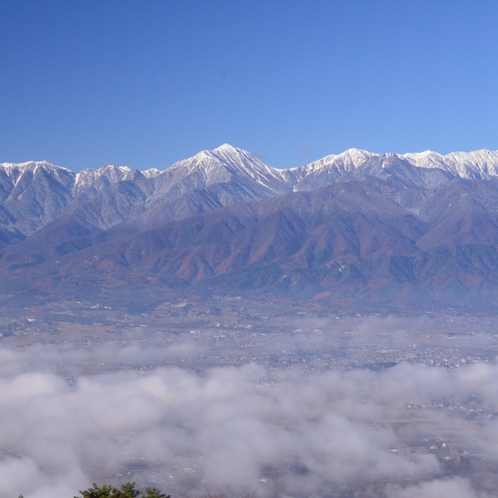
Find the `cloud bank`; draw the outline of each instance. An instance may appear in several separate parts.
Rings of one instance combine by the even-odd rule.
[[[135,479],[140,485],[156,485],[172,495],[210,491],[236,494],[257,492],[258,496],[331,496],[336,491],[356,486],[374,489],[379,482],[386,484],[382,492],[389,498],[452,496],[466,498],[485,497],[469,479],[449,476],[443,464],[428,450],[415,451],[403,443],[411,431],[422,433],[437,443],[470,448],[488,458],[498,458],[498,365],[478,363],[464,368],[449,370],[405,364],[380,372],[363,371],[308,373],[295,369],[271,371],[255,364],[211,369],[201,374],[174,368],[158,368],[146,373],[130,370],[94,375],[83,375],[69,379],[54,372],[57,365],[85,361],[93,352],[38,344],[24,349],[2,349],[0,358],[0,498],[22,495],[26,498],[69,498],[95,481],[117,483]],[[107,345],[100,349],[99,360],[133,357],[140,362],[172,353],[168,348],[162,350],[134,345]],[[54,370],[46,369],[49,360]],[[418,409],[415,419],[409,414]]]

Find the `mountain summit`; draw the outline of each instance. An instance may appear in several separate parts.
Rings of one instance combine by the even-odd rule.
[[[247,151],[225,144],[211,151],[204,150],[192,157],[173,164],[165,173],[168,177],[168,183],[172,186],[182,182],[188,182],[189,186],[195,186],[195,188],[202,188],[214,184],[234,182],[247,186],[257,186],[257,191],[276,194],[288,191],[283,175],[279,171],[267,166]],[[261,194],[264,198],[266,194]]]

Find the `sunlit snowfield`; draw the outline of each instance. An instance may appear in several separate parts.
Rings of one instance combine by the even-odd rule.
[[[216,321],[204,329],[162,330],[145,326],[150,317],[140,316],[99,335],[88,336],[83,327],[75,323],[71,341],[55,329],[52,334],[28,334],[36,320],[12,334],[4,334],[0,351],[0,408],[1,426],[0,496],[69,498],[93,482],[118,484],[135,480],[140,488],[153,484],[169,494],[222,492],[232,496],[248,493],[260,496],[301,496],[474,497],[495,496],[498,450],[498,372],[495,328],[492,320],[451,317],[439,318],[316,318],[299,315],[287,321],[288,328],[260,321],[240,330]]]

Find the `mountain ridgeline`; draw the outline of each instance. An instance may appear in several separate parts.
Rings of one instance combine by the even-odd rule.
[[[5,304],[23,303],[28,299],[78,299],[91,298],[119,302],[140,301],[151,304],[180,293],[201,295],[205,293],[244,294],[300,300],[343,310],[362,309],[381,311],[450,308],[465,310],[498,310],[498,151],[483,150],[466,153],[375,154],[355,148],[297,168],[282,170],[271,168],[246,151],[226,144],[213,150],[201,152],[162,171],[154,169],[143,171],[113,166],[76,173],[46,162],[0,163],[0,297]]]

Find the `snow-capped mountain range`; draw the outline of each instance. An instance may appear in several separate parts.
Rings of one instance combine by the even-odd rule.
[[[211,151],[204,150],[192,157],[178,162],[163,171],[156,169],[140,171],[123,166],[108,165],[98,169],[89,169],[76,173],[45,161],[32,161],[18,164],[0,163],[0,226],[13,229],[24,235],[32,234],[54,219],[75,202],[106,190],[116,189],[117,185],[125,183],[130,188],[128,203],[141,204],[140,212],[196,189],[208,189],[206,200],[219,207],[242,201],[267,199],[287,192],[313,190],[338,181],[346,181],[369,175],[380,177],[393,174],[422,186],[448,181],[452,176],[467,179],[489,179],[498,176],[498,151],[482,150],[467,153],[459,152],[442,155],[431,151],[403,154],[378,154],[358,149],[350,149],[338,155],[331,155],[300,167],[284,170],[269,167],[248,152],[227,143]],[[112,226],[128,217],[117,208],[116,217],[107,212],[107,222],[96,223],[99,228]],[[113,206],[103,207],[110,211]]]
[[[434,152],[399,154],[378,154],[354,148],[299,167],[284,170],[272,168],[247,151],[225,144],[211,151],[202,151],[163,170],[153,169],[142,171],[113,165],[76,172],[46,162],[0,163],[0,291],[12,295],[12,289],[43,289],[44,293],[76,292],[75,288],[96,290],[111,285],[131,289],[139,281],[149,289],[169,289],[211,286],[227,289],[264,289],[268,292],[297,292],[311,299],[340,300],[396,302],[444,301],[442,295],[451,295],[459,303],[470,295],[498,305],[498,151],[455,152],[444,156]]]

